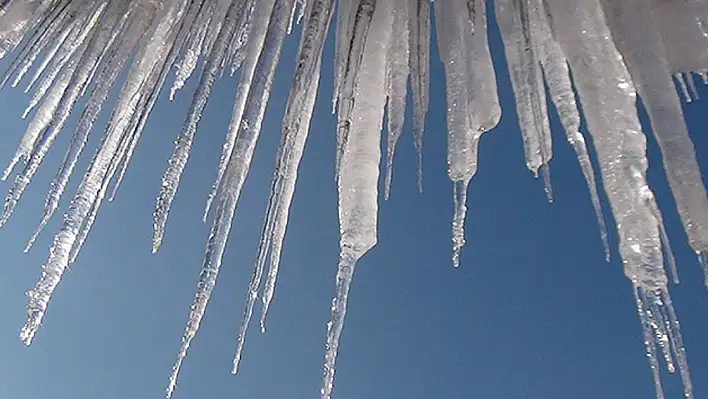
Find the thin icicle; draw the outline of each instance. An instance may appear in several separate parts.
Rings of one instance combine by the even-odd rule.
[[[661,381],[655,337],[653,336],[652,325],[645,309],[644,301],[641,295],[641,291],[639,287],[634,284],[633,291],[638,312],[642,328],[646,355],[650,363],[655,389],[656,398],[661,399],[665,398]]]
[[[307,13],[308,17],[302,30],[296,63],[296,68],[283,122],[282,138],[268,206],[266,220],[261,237],[255,268],[249,287],[246,306],[237,341],[237,346],[233,364],[233,373],[237,373],[248,328],[258,294],[266,261],[270,259],[267,279],[263,296],[263,308],[261,318],[261,330],[265,332],[265,318],[274,292],[283,240],[287,226],[288,216],[297,177],[297,172],[309,131],[311,117],[318,87],[321,55],[334,5],[333,0],[314,0],[310,9]]]
[[[334,75],[332,105],[332,114],[336,111],[340,94],[343,76],[344,77],[348,54],[351,44],[351,31],[356,15],[360,0],[342,0],[337,2],[337,19],[335,39],[334,62]]]
[[[407,98],[407,87],[410,70],[409,43],[410,27],[409,6],[410,0],[390,0],[394,2],[392,37],[392,41],[389,51],[387,69],[387,94],[388,98],[387,105],[388,132],[386,162],[385,189],[385,198],[389,199],[393,168],[395,151],[398,140],[402,132]]]
[[[660,147],[665,171],[685,230],[692,248],[696,251],[708,250],[708,199],[696,157],[695,149],[688,133],[679,97],[673,88],[667,47],[675,45],[662,42],[662,33],[659,20],[665,17],[661,14],[655,14],[655,10],[645,5],[648,0],[628,0],[624,2],[614,2],[602,0],[612,34],[626,64],[649,116],[653,132]],[[636,24],[641,24],[642,30],[633,28]],[[686,6],[676,4],[679,9]],[[686,88],[686,96],[691,96]]]
[[[187,80],[192,74],[196,67],[199,58],[203,49],[208,26],[208,24],[203,24],[202,28],[197,28],[195,33],[191,37],[183,60],[177,64],[176,76],[170,91],[169,97],[170,101],[174,100],[177,92],[183,88]],[[216,2],[209,2],[208,6],[201,14],[200,12],[203,8],[205,3],[200,1],[200,7],[192,7],[197,14],[194,18],[199,22],[205,22],[199,17],[204,16],[211,17],[216,6]],[[190,15],[186,18],[191,21]]]
[[[288,14],[294,0],[275,0],[275,4],[264,2],[269,20],[263,46],[256,63],[256,73],[253,77],[252,87],[243,112],[243,118],[239,126],[233,152],[230,157],[217,205],[216,214],[207,245],[204,263],[199,278],[197,289],[176,361],[169,379],[167,390],[167,398],[169,399],[174,391],[180,369],[192,340],[197,332],[219,272],[232,221],[241,191],[248,172],[260,130],[287,28]],[[228,21],[234,15],[233,4],[226,16]],[[273,7],[271,14],[269,6]]]
[[[607,236],[607,229],[600,202],[594,169],[591,163],[584,136],[580,131],[580,116],[570,77],[567,60],[557,41],[553,38],[545,10],[538,7],[536,16],[539,22],[539,32],[544,39],[540,48],[540,60],[551,99],[555,106],[568,141],[574,150],[590,193],[592,203],[600,231],[600,237],[603,245],[606,262],[610,260],[610,249]]]
[[[423,136],[425,128],[425,121],[429,104],[430,56],[430,36],[431,32],[430,17],[430,0],[410,0],[411,8],[410,16],[411,20],[410,27],[411,31],[410,38],[410,62],[411,86],[413,97],[413,125],[414,145],[418,160],[418,191],[423,192]]]
[[[4,87],[13,73],[29,68],[27,65],[33,63],[38,55],[51,44],[51,42],[56,40],[58,31],[69,32],[74,13],[66,12],[67,8],[71,3],[66,2],[63,7],[59,7],[50,15],[48,15],[19,53],[15,56],[10,65],[2,75],[0,87]]]
[[[30,156],[41,133],[49,123],[54,112],[62,96],[64,91],[70,82],[66,77],[52,87],[52,84],[62,69],[69,61],[74,53],[79,49],[79,55],[85,48],[86,43],[84,41],[95,25],[103,8],[99,8],[93,15],[92,20],[83,29],[75,41],[79,43],[75,46],[72,46],[64,55],[63,60],[55,65],[49,75],[33,98],[23,116],[24,119],[31,109],[38,104],[44,96],[45,93],[49,92],[48,97],[42,104],[35,117],[29,125],[17,151],[2,176],[2,180],[6,180],[12,172],[15,165],[21,160],[27,160]],[[77,61],[75,58],[73,64],[69,66],[69,71],[68,75],[63,75],[71,77],[72,69],[77,68]]]
[[[465,243],[464,224],[467,210],[466,201],[469,183],[477,170],[477,157],[478,145],[481,135],[496,126],[500,119],[501,113],[496,88],[496,80],[486,38],[486,18],[485,5],[481,0],[477,5],[476,33],[472,34],[466,14],[462,14],[456,11],[464,4],[464,0],[447,3],[436,3],[436,19],[438,32],[440,56],[444,63],[447,83],[448,174],[453,183],[453,192],[454,208],[452,227],[452,243],[453,247],[452,260],[453,266],[458,267],[460,252]]]
[[[640,299],[650,302],[657,301],[659,307],[665,306],[667,313],[673,314],[667,286],[658,221],[649,205],[653,196],[646,182],[646,142],[636,111],[636,93],[628,71],[614,43],[599,2],[590,0],[547,0],[555,35],[568,59],[597,152],[604,183],[620,236],[619,251],[623,261],[625,274],[639,291]],[[685,361],[678,324],[673,317],[670,321],[672,329],[670,336],[671,345],[680,349],[676,358],[682,376],[686,399],[693,398],[691,381]],[[658,323],[664,324],[663,315],[653,314]],[[653,369],[656,364],[650,359]]]
[[[206,222],[211,206],[220,186],[233,150],[239,125],[240,125],[246,102],[250,91],[258,57],[263,47],[270,10],[273,8],[273,0],[257,1],[257,9],[253,10],[255,22],[253,22],[253,29],[249,40],[248,53],[245,59],[246,64],[241,74],[232,116],[226,138],[222,147],[222,151],[217,170],[217,176],[208,195],[203,216],[203,221]]]
[[[308,2],[307,19],[303,27],[298,52],[297,66],[283,121],[282,136],[266,219],[258,254],[258,264],[264,263],[267,256],[269,260],[267,278],[263,291],[262,300],[263,304],[260,321],[261,330],[265,332],[265,321],[274,294],[282,248],[288,221],[290,208],[294,193],[299,165],[308,136],[319,83],[322,52],[334,9],[334,0],[313,0]]]
[[[228,44],[234,32],[239,8],[235,2],[227,13],[225,20],[215,44],[207,58],[207,64],[201,76],[188,113],[188,117],[175,141],[175,148],[169,160],[169,166],[163,176],[161,189],[157,199],[154,216],[153,253],[157,251],[161,244],[164,234],[164,230],[172,203],[174,199],[191,150],[193,140],[204,109],[209,97]]]
[[[112,158],[129,123],[130,118],[136,107],[145,76],[153,67],[156,61],[161,57],[164,47],[159,44],[166,36],[176,15],[180,14],[180,7],[176,5],[169,8],[165,19],[157,26],[153,35],[154,39],[146,49],[148,56],[136,59],[117,103],[117,111],[112,116],[107,132],[95,161],[86,174],[66,214],[61,228],[55,236],[48,261],[43,267],[43,272],[39,281],[28,294],[27,321],[20,334],[20,338],[26,345],[30,344],[42,321],[52,295],[60,281],[69,262],[72,248],[76,242],[80,227],[85,221],[99,193],[100,185],[107,173]]]
[[[97,78],[97,83],[78,122],[61,165],[50,185],[45,201],[43,215],[39,225],[28,242],[24,252],[29,251],[36,239],[53,215],[57,208],[66,186],[87,141],[96,119],[106,101],[111,90],[115,84],[117,78],[124,67],[130,53],[136,45],[138,37],[127,37],[120,45]]]

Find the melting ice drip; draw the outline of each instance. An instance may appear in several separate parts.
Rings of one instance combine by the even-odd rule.
[[[496,126],[501,116],[494,66],[486,37],[490,6],[485,0],[388,0],[159,0],[8,0],[0,2],[0,58],[18,50],[0,84],[15,86],[28,79],[26,91],[35,93],[22,117],[32,116],[18,149],[2,177],[6,180],[22,161],[4,205],[0,226],[6,222],[72,112],[81,112],[61,166],[49,188],[41,221],[26,250],[52,217],[110,92],[125,67],[129,69],[101,142],[54,239],[41,279],[29,293],[28,318],[20,337],[29,346],[42,320],[52,295],[68,265],[75,260],[113,180],[112,199],[121,182],[150,113],[173,65],[176,69],[169,98],[183,87],[203,60],[197,88],[163,180],[154,214],[153,251],[159,250],[168,216],[204,109],[216,79],[225,72],[240,71],[239,83],[215,182],[207,200],[204,219],[208,219],[213,204],[213,224],[202,269],[178,357],[169,380],[167,398],[174,392],[181,364],[198,329],[217,278],[233,217],[257,142],[285,37],[295,21],[302,23],[294,75],[283,120],[281,141],[257,261],[250,285],[233,368],[235,374],[264,275],[262,331],[274,291],[291,202],[316,100],[324,42],[336,13],[333,105],[337,115],[336,177],[339,191],[340,257],[327,339],[321,399],[331,397],[339,338],[344,324],[349,288],[357,261],[377,243],[377,208],[381,134],[384,112],[388,113],[385,192],[388,197],[397,140],[401,135],[409,80],[412,88],[414,140],[419,162],[419,186],[422,190],[422,151],[425,120],[429,104],[431,17],[433,9],[447,87],[448,173],[454,183],[453,262],[457,267],[464,239],[467,188],[476,171],[479,137]],[[663,397],[657,360],[662,356],[670,372],[680,371],[686,399],[693,397],[685,351],[667,287],[664,256],[674,281],[679,281],[658,205],[646,181],[646,142],[636,112],[637,93],[642,97],[661,151],[664,166],[690,244],[708,276],[708,201],[673,78],[688,102],[697,97],[693,74],[708,78],[708,0],[670,1],[658,0],[494,0],[493,7],[504,45],[529,170],[543,178],[548,196],[552,201],[550,169],[552,146],[546,98],[549,94],[587,182],[608,259],[610,251],[594,174],[580,125],[578,95],[597,154],[600,172],[619,235],[619,250],[627,277],[632,281],[657,394]],[[81,110],[77,104],[81,97],[87,99]]]

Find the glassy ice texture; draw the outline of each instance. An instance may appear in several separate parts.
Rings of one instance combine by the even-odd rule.
[[[60,134],[70,135],[64,158],[49,187],[39,225],[27,244],[28,251],[57,209],[95,127],[104,130],[99,145],[55,234],[49,257],[36,284],[28,293],[27,320],[20,339],[28,345],[33,341],[66,269],[78,257],[105,197],[112,201],[136,150],[150,113],[165,84],[170,88],[168,97],[174,99],[192,78],[196,89],[168,162],[154,211],[153,251],[164,241],[168,217],[215,81],[239,71],[232,116],[227,128],[212,190],[206,195],[205,222],[211,216],[212,226],[195,295],[166,393],[171,397],[192,339],[196,337],[223,260],[231,225],[260,133],[285,37],[297,22],[300,36],[291,87],[282,123],[280,144],[260,244],[238,337],[232,371],[236,374],[258,295],[263,303],[259,326],[265,331],[266,317],[273,299],[299,166],[305,150],[320,80],[322,57],[333,57],[333,111],[338,123],[331,128],[338,145],[332,151],[338,189],[340,252],[330,321],[327,325],[321,399],[332,397],[337,355],[356,263],[377,244],[378,201],[390,195],[397,142],[403,131],[409,93],[412,100],[412,135],[418,158],[418,188],[422,190],[423,135],[429,107],[431,38],[435,28],[446,85],[448,174],[453,186],[452,263],[458,267],[464,244],[469,184],[477,171],[480,136],[496,127],[502,115],[496,73],[509,73],[528,170],[542,176],[549,200],[552,200],[550,169],[553,155],[549,113],[555,108],[568,142],[573,147],[588,188],[607,258],[612,244],[617,246],[626,275],[632,285],[657,398],[664,398],[658,361],[661,359],[670,373],[678,372],[687,399],[695,397],[680,329],[667,284],[679,282],[661,211],[647,180],[646,136],[639,121],[636,102],[641,98],[660,149],[662,161],[689,244],[701,262],[708,289],[708,199],[680,102],[697,100],[696,75],[708,81],[708,0],[10,0],[0,2],[0,58],[13,57],[0,77],[0,86],[22,87],[32,96],[22,117],[29,120],[25,133],[1,178],[9,180],[0,226],[7,222]],[[497,23],[508,68],[502,72],[489,52],[487,24]],[[596,176],[600,177],[619,242],[609,242]],[[100,113],[107,105],[113,109],[106,126],[95,126]],[[334,34],[333,54],[324,53],[325,39]],[[115,104],[106,104],[113,87],[121,86]],[[78,116],[75,126],[68,126],[72,112]]]

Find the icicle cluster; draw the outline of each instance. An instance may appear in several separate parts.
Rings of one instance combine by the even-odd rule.
[[[662,153],[663,163],[688,238],[708,276],[708,202],[675,83],[688,102],[697,97],[693,74],[708,78],[708,0],[493,0],[388,0],[181,0],[12,0],[0,2],[0,59],[15,50],[16,55],[0,80],[0,85],[25,85],[34,94],[22,118],[30,118],[27,130],[2,179],[15,175],[0,218],[0,226],[7,221],[72,112],[80,113],[63,161],[49,189],[39,226],[27,245],[27,251],[54,213],[118,76],[128,70],[101,141],[56,234],[40,279],[29,293],[28,317],[20,338],[29,346],[42,321],[53,293],[89,233],[112,180],[111,200],[116,193],[159,93],[173,70],[170,99],[198,69],[196,90],[163,179],[154,213],[153,251],[159,250],[168,216],[215,80],[225,73],[239,73],[239,83],[215,182],[207,198],[204,220],[213,209],[212,227],[195,295],[177,359],[169,379],[167,398],[174,392],[180,367],[198,330],[220,268],[233,217],[257,142],[284,40],[295,21],[302,23],[293,79],[282,124],[282,136],[261,240],[232,370],[237,371],[246,334],[265,274],[260,322],[262,331],[274,292],[291,202],[316,100],[324,42],[336,13],[333,104],[337,117],[336,177],[339,193],[340,256],[326,344],[322,399],[332,395],[337,350],[346,312],[349,289],[357,261],[376,245],[380,143],[384,117],[388,113],[384,177],[386,198],[390,190],[396,144],[402,132],[409,81],[412,92],[414,140],[419,160],[419,187],[422,191],[423,132],[429,103],[431,24],[433,14],[447,88],[448,174],[453,183],[452,258],[456,267],[463,247],[467,189],[476,171],[479,138],[498,124],[501,114],[494,66],[488,43],[487,25],[494,15],[503,39],[528,169],[543,178],[548,198],[552,200],[550,165],[553,151],[546,97],[552,101],[587,182],[608,259],[610,252],[596,181],[583,133],[577,95],[594,144],[602,180],[616,225],[625,274],[632,282],[658,398],[663,398],[658,363],[662,356],[670,373],[679,370],[687,399],[694,395],[678,322],[668,293],[666,264],[675,282],[679,281],[658,205],[646,180],[646,140],[636,112],[637,94],[642,98]]]

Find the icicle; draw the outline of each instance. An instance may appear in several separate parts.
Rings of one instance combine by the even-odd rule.
[[[19,55],[16,59],[15,63],[6,71],[0,86],[4,86],[10,78],[10,74],[17,69],[17,74],[11,86],[17,87],[22,78],[29,72],[29,70],[41,53],[50,45],[52,41],[55,41],[55,46],[50,52],[48,58],[58,50],[59,46],[64,43],[68,36],[76,25],[75,19],[68,19],[67,23],[56,23],[49,28],[42,37],[38,38],[37,42],[32,44],[32,47],[29,49],[30,53],[25,56]],[[18,61],[22,60],[21,66]],[[61,33],[56,33],[61,29]]]
[[[407,95],[407,87],[410,67],[409,54],[410,49],[409,44],[410,27],[409,6],[410,0],[394,0],[392,43],[389,50],[387,69],[387,94],[388,98],[387,105],[388,132],[385,183],[385,199],[389,198],[392,178],[395,149],[403,128]]]
[[[334,6],[334,0],[313,0],[308,4],[307,19],[302,29],[296,64],[296,69],[283,120],[282,137],[278,153],[278,159],[272,185],[265,223],[261,237],[256,264],[249,288],[246,307],[239,333],[232,371],[237,372],[247,331],[257,297],[265,264],[269,257],[268,275],[263,294],[263,308],[261,318],[261,329],[265,331],[265,319],[274,291],[280,259],[280,254],[287,226],[289,211],[294,192],[298,169],[309,131],[319,80],[321,55]]]
[[[644,301],[641,295],[641,289],[634,284],[633,289],[638,312],[642,326],[646,355],[649,360],[655,387],[656,399],[663,399],[665,398],[660,377],[660,372],[657,353],[656,350],[656,343],[652,331],[652,325],[645,309]]]
[[[197,28],[195,33],[191,37],[183,60],[177,66],[176,76],[170,91],[169,98],[172,102],[175,98],[176,92],[183,88],[187,80],[191,75],[195,69],[203,48],[204,40],[207,32],[208,24],[203,24],[203,26]],[[186,16],[187,21],[204,22],[200,17],[210,18],[216,6],[216,2],[210,2],[207,8],[202,12],[205,3],[201,1],[199,7],[193,7],[190,11],[196,14]]]
[[[661,37],[661,32],[655,21],[664,17],[655,16],[651,8],[644,5],[645,0],[632,0],[619,3],[604,0],[603,5],[606,10],[609,25],[618,48],[621,53],[648,113],[654,134],[661,150],[663,163],[689,242],[694,250],[701,251],[708,249],[708,199],[696,158],[694,146],[689,136],[681,106],[680,100],[673,87],[667,55]],[[638,30],[633,28],[637,24],[641,24],[642,29]]]
[[[0,223],[4,223],[11,215],[17,202],[30,182],[63,126],[75,105],[83,88],[89,84],[90,74],[102,55],[109,49],[110,34],[115,22],[110,20],[104,22],[94,38],[86,44],[86,49],[77,52],[59,77],[59,83],[52,88],[46,100],[31,123],[30,128],[39,120],[37,131],[43,131],[42,137],[38,139],[25,168],[17,178],[5,201],[4,211]],[[144,26],[138,25],[138,34],[144,31]],[[108,14],[109,18],[116,17],[116,13]],[[102,15],[98,12],[96,17]],[[28,131],[28,134],[35,134]]]
[[[539,33],[543,39],[540,49],[540,60],[551,99],[556,108],[568,140],[575,152],[591,196],[591,200],[599,227],[606,261],[610,261],[610,249],[607,236],[607,230],[599,198],[595,175],[583,135],[580,131],[580,117],[569,73],[567,61],[557,41],[553,38],[545,10],[540,7],[535,10],[539,25]]]
[[[13,50],[21,41],[25,33],[30,30],[43,15],[51,4],[51,2],[39,0],[26,0],[24,1],[16,1],[9,4],[0,17],[0,59],[4,57],[8,52]]]
[[[425,120],[428,109],[429,98],[430,64],[430,2],[426,0],[411,0],[411,10],[409,14],[411,18],[410,29],[410,61],[411,83],[413,98],[413,110],[414,144],[418,159],[418,191],[423,192],[423,169],[422,165],[423,143],[423,135],[425,127]]]
[[[332,106],[332,114],[336,109],[340,95],[342,80],[344,76],[349,50],[351,45],[351,30],[357,11],[360,0],[342,0],[337,2],[337,20],[335,40],[334,61],[334,76]]]
[[[545,94],[539,57],[539,43],[544,39],[539,30],[539,24],[534,18],[540,5],[540,0],[494,0],[497,22],[503,38],[506,57],[519,118],[519,125],[523,138],[527,167],[537,176],[542,165],[549,164],[552,154],[551,140]],[[543,168],[542,171],[547,195],[551,196],[549,168]]]
[[[265,321],[274,293],[279,266],[281,252],[287,226],[289,211],[293,196],[299,164],[309,132],[310,121],[314,107],[319,80],[321,56],[334,7],[333,0],[312,0],[308,4],[312,4],[312,10],[308,15],[306,25],[303,29],[303,40],[308,39],[301,46],[299,52],[304,62],[295,65],[304,65],[296,73],[283,124],[283,136],[275,175],[269,204],[268,215],[272,215],[272,225],[264,227],[264,234],[260,242],[265,252],[261,255],[261,249],[259,246],[259,259],[267,255],[270,259],[268,273],[262,298],[263,304],[260,323],[263,332],[265,328]],[[269,247],[265,247],[266,233],[269,237]],[[311,28],[315,33],[305,35]]]
[[[42,22],[30,39],[11,63],[7,70],[2,75],[0,88],[5,86],[11,75],[19,70],[21,74],[24,69],[29,68],[28,64],[32,64],[42,51],[46,49],[57,36],[57,31],[63,31],[67,33],[71,30],[66,26],[71,26],[72,18],[76,13],[66,12],[67,8],[71,3],[66,2],[62,7],[58,7],[49,15]]]
[[[239,69],[247,55],[248,47],[248,42],[253,26],[253,18],[255,7],[255,2],[248,5],[247,12],[244,13],[239,23],[239,27],[230,47],[229,52],[231,71],[230,69],[231,76],[234,76],[237,70]]]
[[[9,165],[5,170],[2,176],[2,180],[6,180],[12,172],[15,165],[21,160],[27,160],[30,156],[40,134],[49,123],[54,112],[60,100],[64,90],[70,83],[66,77],[52,88],[52,84],[56,77],[72,56],[80,48],[86,48],[82,44],[85,38],[91,31],[100,16],[100,11],[104,8],[101,8],[94,13],[93,18],[83,29],[80,34],[77,32],[76,46],[72,46],[60,57],[60,61],[54,66],[51,72],[33,98],[23,116],[24,119],[31,109],[39,103],[47,91],[50,93],[48,97],[43,103],[37,114],[30,124],[18,148]],[[68,68],[73,69],[77,67],[76,61]],[[71,70],[67,76],[71,77]],[[80,50],[79,54],[84,51]]]
[[[280,55],[284,38],[287,28],[287,17],[294,0],[276,0],[274,5],[260,2],[266,5],[266,15],[270,15],[263,47],[256,63],[257,72],[253,77],[252,86],[243,113],[243,118],[239,126],[233,151],[230,157],[217,206],[216,215],[207,246],[204,263],[199,279],[195,296],[176,361],[169,379],[166,398],[170,398],[176,385],[178,374],[192,340],[198,331],[208,301],[216,281],[235,211],[246,176],[249,170],[253,154],[260,131],[276,68]],[[227,14],[227,21],[232,18],[236,7],[232,6]],[[225,46],[227,42],[223,44],[217,42],[216,46]],[[268,5],[273,7],[272,14]]]
[[[337,151],[335,157],[335,177],[339,172],[341,158],[349,136],[351,121],[351,111],[355,102],[355,88],[363,57],[363,51],[373,15],[377,4],[376,0],[359,0],[354,18],[351,23],[351,28],[346,39],[348,45],[343,55],[341,71],[341,81],[338,88],[338,97],[337,101],[338,109],[337,121],[338,125],[337,134]]]
[[[253,29],[251,33],[247,53],[245,60],[246,64],[241,74],[240,82],[238,87],[231,120],[225,141],[223,145],[218,167],[217,176],[208,195],[205,208],[203,215],[203,221],[206,222],[213,200],[216,196],[233,150],[237,134],[256,69],[256,63],[259,55],[263,47],[266,33],[267,22],[273,5],[273,0],[257,2],[258,8],[253,11],[255,22],[251,22]]]
[[[175,141],[175,148],[169,160],[169,166],[162,179],[162,184],[155,209],[154,216],[153,252],[156,253],[162,242],[165,227],[171,206],[174,199],[191,150],[193,139],[210,94],[220,66],[224,57],[227,46],[234,32],[240,8],[235,2],[229,9],[214,46],[207,58],[207,64],[201,76],[188,113],[188,117]]]
[[[36,239],[55,212],[71,175],[87,141],[96,119],[107,99],[110,91],[113,87],[117,78],[124,67],[129,55],[137,44],[138,36],[129,36],[121,42],[118,48],[96,79],[97,83],[78,122],[63,161],[56,175],[52,181],[45,200],[43,215],[39,225],[31,237],[25,249],[27,253]]]
[[[379,3],[373,16],[369,33],[366,38],[360,72],[356,82],[357,100],[352,109],[351,132],[343,150],[338,178],[340,238],[340,257],[336,279],[336,295],[332,302],[330,321],[327,325],[323,383],[320,393],[321,399],[330,399],[332,392],[340,337],[344,323],[350,286],[356,263],[363,255],[376,245],[377,239],[378,187],[380,152],[380,140],[386,96],[385,88],[387,55],[391,40],[392,2],[383,1]]]
[[[476,34],[471,34],[471,25],[466,21],[467,15],[456,11],[464,4],[464,0],[456,0],[450,3],[436,2],[436,19],[438,32],[440,56],[445,66],[448,109],[447,119],[448,137],[448,174],[453,183],[454,212],[452,226],[452,235],[453,251],[452,258],[453,266],[458,267],[460,251],[465,243],[464,234],[464,224],[467,208],[465,204],[469,183],[477,170],[477,150],[479,139],[483,133],[497,125],[501,114],[496,89],[496,81],[487,43],[484,4],[481,0],[477,8]]]
[[[43,267],[43,272],[40,280],[28,294],[28,316],[27,321],[20,334],[21,339],[26,345],[30,344],[41,323],[52,295],[60,281],[71,257],[71,250],[78,238],[79,230],[86,220],[99,193],[101,183],[107,174],[110,163],[128,126],[131,115],[134,111],[141,93],[142,84],[147,74],[161,56],[166,47],[161,45],[176,15],[180,14],[180,7],[174,6],[169,8],[166,16],[157,27],[145,52],[146,56],[137,59],[133,65],[117,103],[117,111],[113,114],[99,152],[84,178],[66,214],[61,228],[55,236],[48,261]]]
[[[3,178],[8,178],[21,160],[24,164],[7,198],[0,224],[6,221],[83,95],[90,92],[58,173],[50,185],[41,222],[27,245],[27,251],[54,213],[100,112],[129,58],[132,63],[100,143],[58,231],[40,279],[28,295],[27,320],[20,339],[29,346],[41,323],[53,293],[87,238],[113,180],[112,200],[124,177],[149,116],[172,68],[177,67],[169,98],[184,86],[202,61],[205,65],[187,119],[179,134],[157,203],[153,247],[157,250],[205,106],[216,78],[243,68],[215,180],[207,200],[204,220],[215,198],[215,216],[196,293],[166,396],[172,396],[183,359],[198,329],[219,272],[233,219],[258,139],[285,35],[304,18],[294,77],[283,122],[281,142],[264,225],[233,364],[236,373],[263,275],[261,330],[273,297],[289,214],[319,84],[322,50],[335,5],[333,0],[0,0],[0,59],[15,48],[16,55],[0,78],[0,87],[28,80],[27,91],[34,90],[22,118],[32,117]],[[669,371],[681,374],[685,399],[693,399],[693,390],[679,325],[667,289],[667,270],[678,283],[678,273],[662,215],[646,179],[646,142],[636,112],[636,94],[641,95],[656,136],[684,229],[708,280],[708,199],[681,108],[680,94],[689,102],[698,99],[693,73],[708,81],[708,0],[675,1],[657,0],[495,0],[497,22],[502,34],[522,132],[527,167],[543,179],[548,199],[552,200],[550,165],[552,145],[546,106],[544,79],[587,183],[608,260],[610,252],[595,177],[583,135],[573,85],[578,92],[617,229],[624,272],[632,283],[657,397],[664,399],[658,357],[662,355]],[[333,111],[337,111],[336,175],[339,198],[340,254],[331,320],[328,325],[321,399],[331,398],[338,349],[353,273],[359,259],[376,245],[380,143],[384,112],[389,111],[384,197],[389,197],[396,144],[402,131],[409,74],[412,88],[414,144],[418,158],[418,189],[422,190],[422,146],[429,101],[431,16],[429,0],[339,0],[334,51]],[[447,81],[448,174],[453,183],[452,258],[457,267],[464,242],[468,187],[477,169],[477,151],[481,135],[495,127],[501,118],[496,79],[488,45],[486,0],[435,1],[439,46]]]
[[[635,105],[636,93],[630,79],[630,75],[614,43],[598,1],[589,0],[577,1],[557,0],[547,0],[552,18],[555,36],[569,60],[575,81],[597,152],[608,197],[615,218],[620,239],[619,251],[623,261],[625,274],[639,291],[640,299],[649,301],[661,300],[656,304],[671,315],[673,311],[666,286],[668,280],[664,269],[658,221],[654,215],[650,206],[653,195],[646,183],[646,141],[642,132]],[[693,398],[692,388],[677,322],[670,316],[670,344],[678,349],[676,358],[682,377],[686,398]],[[664,315],[652,314],[659,324],[664,322]],[[650,356],[651,367],[656,368],[655,360]],[[661,386],[657,384],[657,395],[661,397]],[[646,337],[646,323],[643,319]],[[645,310],[643,318],[648,317]]]

